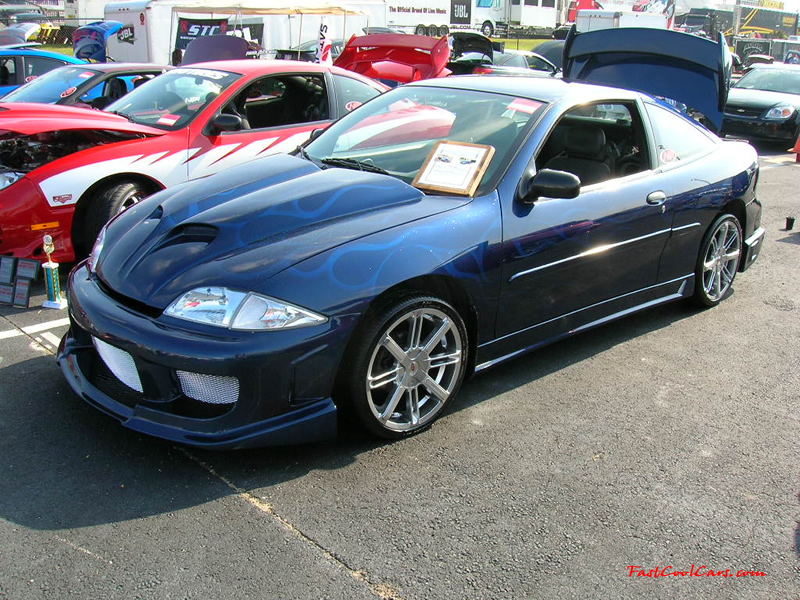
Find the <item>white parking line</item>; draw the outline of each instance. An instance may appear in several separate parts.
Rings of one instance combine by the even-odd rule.
[[[29,335],[69,325],[69,319],[66,318],[56,320],[25,327],[0,332],[0,339],[6,339],[22,335]]]

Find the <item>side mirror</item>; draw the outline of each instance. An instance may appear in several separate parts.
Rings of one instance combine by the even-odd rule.
[[[541,197],[559,198],[568,199],[577,197],[580,192],[581,183],[579,178],[571,173],[550,169],[542,169],[533,175],[527,174],[522,179],[518,193],[518,198],[522,203],[531,204]]]
[[[311,132],[308,142],[312,141],[316,139],[323,133],[324,129],[320,128],[314,130]]]
[[[213,118],[210,124],[210,135],[217,135],[222,132],[235,131],[239,131],[243,129],[243,123],[240,116],[224,113],[222,113]]]

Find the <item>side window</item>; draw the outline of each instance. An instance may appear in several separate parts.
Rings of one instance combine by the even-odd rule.
[[[583,186],[633,174],[651,168],[642,119],[635,104],[627,102],[609,102],[577,106],[564,114],[546,140],[536,158],[537,170],[545,168],[574,173],[581,181]]]
[[[41,57],[24,57],[25,67],[25,72],[24,81],[26,82],[31,79],[39,76],[56,68],[63,66],[65,63],[53,59]]]
[[[14,57],[8,57],[0,59],[0,85],[16,85],[17,81],[16,66]]]
[[[647,104],[646,109],[654,129],[659,164],[668,164],[676,161],[688,159],[706,154],[712,151],[716,143],[701,129],[679,115],[657,105]]]
[[[105,82],[102,82],[95,85],[80,96],[79,101],[86,104],[90,104],[99,97],[103,95],[103,90],[105,86]]]
[[[329,119],[328,97],[323,75],[282,75],[262,78],[251,83],[240,92],[223,108],[221,112],[238,115],[242,118],[243,129],[258,129],[271,127],[299,125]]]
[[[333,77],[336,88],[336,92],[338,115],[342,116],[353,109],[381,93],[378,90],[356,79],[350,77],[339,75],[334,75]]]

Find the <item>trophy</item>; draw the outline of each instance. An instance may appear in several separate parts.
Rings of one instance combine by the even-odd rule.
[[[51,255],[55,250],[55,246],[51,235],[47,234],[43,236],[43,249],[47,257],[47,262],[42,265],[44,272],[44,278],[47,300],[41,305],[46,308],[62,309],[67,306],[67,302],[61,298],[61,293],[59,280],[58,263],[52,261]]]

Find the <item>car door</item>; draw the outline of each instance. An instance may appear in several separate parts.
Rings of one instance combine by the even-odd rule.
[[[0,59],[0,96],[4,95],[16,88],[22,83],[20,78],[21,66],[18,62],[22,60],[18,57],[12,56],[2,56]]]
[[[341,90],[333,91],[333,79],[322,73],[307,73],[297,72],[264,76],[246,81],[228,101],[218,105],[192,124],[189,134],[189,147],[203,149],[188,165],[190,179],[204,176],[261,156],[291,151],[308,139],[313,130],[326,127],[337,117],[352,109],[365,99],[364,89],[341,86]],[[237,115],[242,121],[243,128],[233,131],[214,131],[212,120],[219,114]],[[379,88],[370,88],[372,96],[380,94]]]
[[[559,120],[537,152],[534,168],[568,171],[587,178],[576,198],[539,198],[530,205],[504,198],[503,281],[497,323],[497,336],[509,335],[605,303],[631,295],[631,304],[636,302],[634,293],[656,283],[660,258],[669,234],[672,216],[669,202],[670,182],[655,166],[650,134],[639,103],[631,101],[610,101],[583,105],[566,112]],[[570,155],[574,148],[584,147],[596,146],[589,166],[603,175],[589,181],[589,171],[581,171],[569,161],[581,162]],[[598,129],[602,130],[603,140],[586,141],[584,133],[588,130],[595,136]],[[582,321],[572,318],[567,321],[571,326]]]

